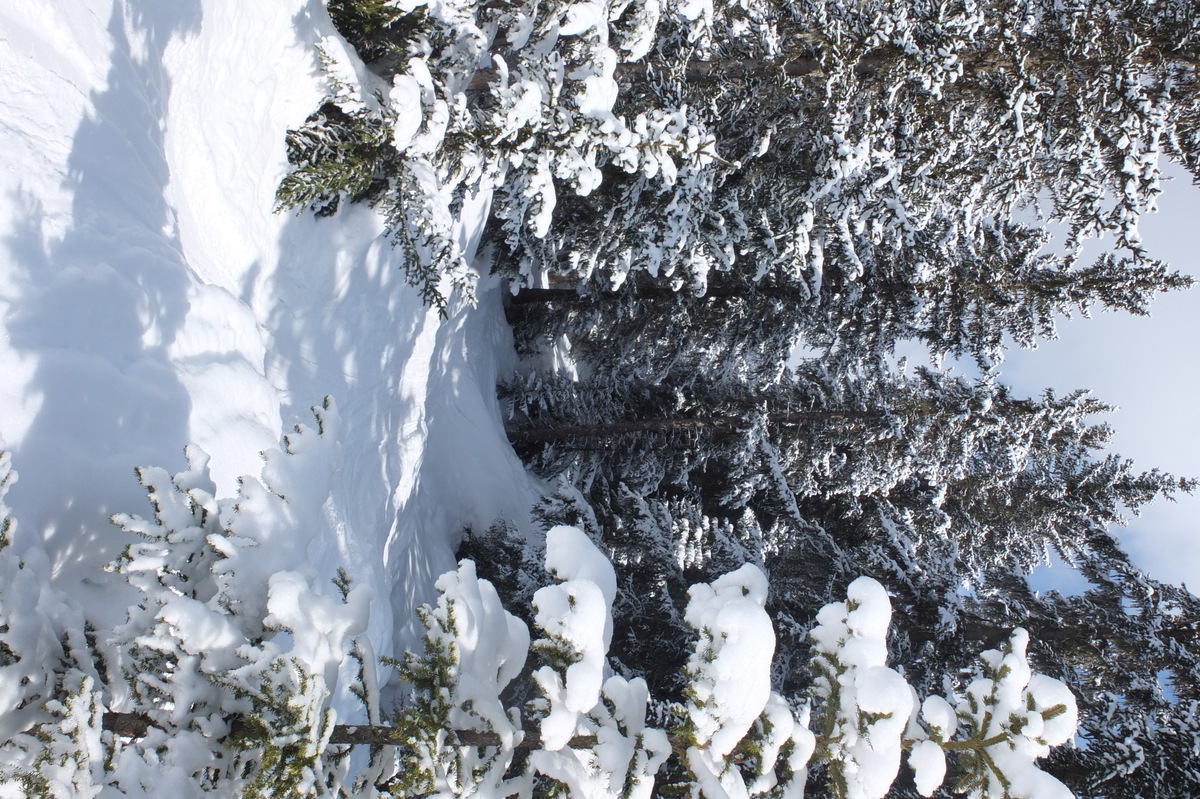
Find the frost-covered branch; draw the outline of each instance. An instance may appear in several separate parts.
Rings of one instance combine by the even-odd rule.
[[[982,672],[958,698],[918,700],[901,675],[885,665],[890,604],[882,585],[864,577],[850,584],[847,600],[822,609],[814,632],[816,684],[807,700],[787,699],[770,687],[776,633],[765,607],[769,583],[760,568],[749,564],[690,590],[685,620],[696,636],[678,728],[669,733],[646,723],[653,700],[644,679],[616,676],[608,664],[616,581],[613,565],[578,527],[554,526],[546,536],[546,567],[555,580],[533,597],[539,637],[531,647],[541,665],[529,672],[530,635],[468,559],[437,580],[438,603],[422,611],[425,651],[393,662],[410,691],[407,704],[389,717],[381,712],[370,643],[363,638],[369,592],[339,575],[337,597],[319,593],[282,553],[261,550],[266,539],[293,518],[279,489],[301,490],[317,465],[330,466],[320,438],[336,428],[337,413],[329,402],[317,412],[320,432],[300,428],[280,457],[269,459],[260,496],[245,484],[238,504],[214,501],[203,454],[190,448],[188,469],[173,476],[153,467],[138,471],[155,511],[150,519],[120,514],[114,520],[143,537],[115,566],[143,596],[113,637],[128,686],[122,711],[104,708],[105,679],[69,630],[55,668],[39,683],[28,678],[29,652],[39,639],[13,615],[11,587],[21,587],[27,567],[11,558],[12,523],[2,505],[0,609],[0,699],[41,694],[36,712],[21,698],[4,719],[12,739],[0,749],[0,777],[45,791],[83,795],[109,785],[143,796],[170,783],[178,795],[321,795],[337,789],[357,798],[389,795],[533,797],[536,785],[556,785],[582,799],[649,799],[667,761],[696,797],[801,797],[811,765],[825,766],[833,796],[878,799],[888,792],[905,749],[922,793],[931,794],[944,779],[947,752],[956,767],[955,788],[979,797],[1070,796],[1034,763],[1074,734],[1075,699],[1061,682],[1031,672],[1024,652],[1029,637],[1019,629],[1003,650],[982,653]],[[350,650],[361,668],[351,691],[364,702],[367,724],[340,724],[329,700]],[[504,701],[507,686],[530,679],[540,696],[518,708]],[[0,499],[13,478],[7,455],[0,459]],[[366,762],[347,759],[354,744],[371,745]]]
[[[542,697],[526,708],[541,731],[511,742],[476,730],[467,736],[443,726],[440,741],[459,756],[473,756],[479,746],[529,749],[527,779],[549,778],[581,797],[649,796],[658,769],[671,757],[687,772],[694,795],[717,799],[758,796],[801,797],[810,764],[825,766],[833,797],[880,799],[890,789],[906,751],[922,794],[931,795],[946,777],[946,752],[957,767],[956,785],[978,797],[1022,797],[1024,790],[1046,790],[1059,784],[1033,765],[1077,723],[1073,698],[1061,682],[1031,672],[1023,652],[1027,635],[1018,629],[1004,653],[986,652],[981,656],[984,672],[955,703],[934,695],[922,703],[900,673],[885,666],[891,606],[881,584],[865,577],[850,584],[847,601],[825,606],[813,631],[815,684],[809,701],[793,703],[770,689],[770,669],[775,643],[771,620],[764,609],[768,582],[760,569],[748,564],[711,583],[692,586],[686,620],[699,639],[687,667],[688,686],[679,729],[671,735],[643,726],[649,697],[643,682],[607,675],[606,656],[611,631],[610,598],[615,587],[611,565],[581,530],[559,526],[547,535],[547,568],[561,581],[539,590],[535,600],[538,625],[546,636],[533,645],[545,664],[532,675]],[[421,688],[426,695],[446,697],[447,708],[495,702],[495,687],[479,697],[456,687],[456,642],[440,649],[450,654],[439,682]],[[1009,713],[1006,701],[1027,709],[1024,715],[970,719],[979,702]],[[462,601],[444,594],[438,605],[452,616]],[[475,578],[472,564],[464,560],[455,579]],[[505,783],[505,790],[524,797],[521,779]],[[960,717],[968,729],[956,739]],[[436,771],[425,785],[441,784]]]
[[[513,245],[545,239],[561,192],[589,195],[601,184],[605,165],[671,186],[682,170],[700,168],[717,158],[710,138],[684,105],[652,108],[627,118],[614,112],[618,94],[615,72],[620,61],[641,59],[652,46],[660,2],[520,2],[482,5],[461,2],[415,3],[405,11],[361,0],[348,0],[331,7],[334,20],[354,45],[338,34],[325,37],[318,52],[329,82],[329,95],[323,107],[287,136],[293,170],[278,187],[278,209],[310,209],[321,215],[335,213],[342,200],[367,202],[381,210],[394,244],[404,252],[406,274],[426,302],[446,314],[449,295],[456,290],[470,298],[473,276],[452,230],[452,220],[468,196],[496,191],[492,211],[504,238]],[[535,284],[542,278],[525,268],[525,280]],[[614,24],[619,13],[628,11],[623,25]]]

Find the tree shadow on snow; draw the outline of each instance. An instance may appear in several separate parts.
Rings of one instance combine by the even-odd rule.
[[[448,320],[422,305],[418,292],[404,281],[402,253],[392,247],[373,211],[346,204],[334,217],[320,220],[307,213],[292,216],[281,230],[280,263],[268,289],[274,301],[269,373],[285,375],[292,408],[282,410],[283,419],[304,419],[307,407],[326,395],[334,396],[339,410],[341,458],[333,489],[334,517],[340,520],[337,559],[355,579],[391,588],[390,598],[380,596],[372,612],[371,640],[418,648],[420,630],[414,609],[437,598],[432,586],[438,575],[455,567],[454,549],[464,526],[486,527],[499,517],[525,523],[533,498],[522,466],[505,438],[495,394],[498,359],[511,344],[511,335],[500,307],[497,286],[486,280],[475,308],[455,302]]]
[[[170,87],[162,56],[173,37],[199,28],[199,0],[115,2],[108,25],[114,48],[105,91],[92,95],[93,112],[82,121],[72,141],[67,188],[73,193],[72,226],[60,240],[44,244],[42,210],[36,202],[23,201],[25,213],[6,243],[17,261],[20,296],[7,326],[12,347],[37,363],[28,389],[41,397],[35,418],[13,454],[21,479],[9,496],[26,538],[42,537],[55,580],[72,587],[82,582],[104,589],[100,566],[118,556],[127,541],[106,519],[114,511],[146,513],[144,493],[132,472],[134,465],[182,466],[190,401],[165,353],[187,313],[187,272],[164,191],[170,178],[163,139]]]

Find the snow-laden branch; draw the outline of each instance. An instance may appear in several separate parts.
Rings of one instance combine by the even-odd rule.
[[[267,482],[235,505],[213,501],[204,455],[192,449],[188,471],[172,476],[154,468],[139,471],[155,509],[154,517],[117,516],[117,521],[145,538],[116,564],[144,597],[112,639],[129,647],[122,660],[131,711],[104,710],[105,676],[91,667],[86,644],[68,630],[47,680],[33,684],[19,669],[38,640],[11,615],[12,587],[22,585],[28,568],[14,560],[7,545],[15,528],[2,504],[0,608],[14,623],[0,628],[0,698],[38,693],[42,705],[18,707],[12,741],[0,748],[0,774],[82,795],[109,784],[127,792],[164,774],[193,790],[243,795],[320,795],[338,785],[349,795],[532,797],[536,785],[554,784],[581,799],[649,799],[666,762],[694,796],[709,799],[801,797],[810,765],[825,764],[831,795],[848,799],[881,799],[892,786],[904,751],[923,795],[937,791],[951,763],[955,789],[979,797],[1069,797],[1066,787],[1035,766],[1052,748],[1069,740],[1076,729],[1076,700],[1061,682],[1032,672],[1026,656],[1027,634],[1019,629],[1002,650],[983,652],[978,676],[960,696],[918,698],[901,674],[886,665],[890,602],[880,583],[863,577],[849,585],[846,601],[825,606],[812,633],[816,679],[809,697],[785,697],[772,690],[770,673],[775,644],[765,573],[750,564],[690,589],[685,621],[695,633],[683,706],[654,701],[643,679],[614,675],[607,662],[617,577],[609,560],[583,530],[559,525],[546,534],[546,568],[555,580],[535,593],[536,642],[468,559],[437,580],[437,606],[423,608],[424,651],[392,662],[412,691],[407,707],[385,719],[366,630],[367,593],[339,577],[340,600],[320,594],[280,553],[251,564],[249,554],[299,520],[278,488],[290,485],[293,496],[330,464],[321,436],[337,420],[330,403],[316,410],[321,433],[301,428],[263,473]],[[363,700],[369,724],[339,724],[331,702],[347,653],[359,661],[360,678],[350,689]],[[510,686],[529,680],[539,696],[519,707],[506,700]],[[646,722],[652,706],[678,721],[670,733]],[[6,457],[0,460],[0,498],[15,478]],[[365,762],[347,757],[355,743],[372,746]]]

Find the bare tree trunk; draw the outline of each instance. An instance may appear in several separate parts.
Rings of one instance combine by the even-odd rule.
[[[808,55],[786,60],[734,59],[715,61],[692,61],[686,65],[684,75],[687,82],[698,82],[708,79],[732,80],[764,77],[774,74],[796,79],[825,76],[825,69],[819,57]],[[962,52],[958,54],[965,75],[978,75],[999,70],[1036,69],[1073,69],[1092,74],[1104,65],[1096,59],[1075,59],[1066,64],[1061,53],[1054,49],[1038,48],[1021,54],[990,48]],[[887,46],[864,55],[852,68],[857,77],[867,77],[878,74],[904,59],[906,55],[899,48]],[[1152,68],[1170,63],[1200,67],[1200,59],[1190,54],[1174,50],[1166,51],[1156,48],[1147,48],[1135,62],[1140,66]],[[649,70],[646,62],[617,64],[615,76],[618,81],[632,81],[644,78]],[[469,84],[468,91],[482,91],[495,81],[498,72],[492,68],[477,70]]]
[[[412,745],[411,741],[400,728],[383,725],[335,725],[330,737],[330,744],[355,745]],[[148,716],[138,713],[106,712],[103,717],[102,728],[119,736],[129,738],[143,738],[153,725]],[[482,747],[503,745],[500,736],[493,732],[483,732],[471,730],[453,730],[458,745]],[[543,744],[539,732],[527,730],[522,741],[513,748],[529,750],[540,749]],[[567,746],[573,749],[591,749],[598,745],[597,736],[577,735],[569,740]],[[683,752],[689,742],[682,736],[672,735],[668,738],[676,752]],[[244,723],[239,716],[229,719],[232,730],[237,731]]]
[[[711,416],[695,418],[675,418],[619,421],[592,425],[572,425],[508,431],[508,436],[511,443],[518,446],[566,439],[597,438],[643,433],[658,434],[685,432],[733,432],[746,425],[743,416]],[[833,418],[844,419],[874,419],[882,416],[881,412],[869,410],[824,410],[820,411],[793,411],[768,414],[768,421],[781,424],[793,424]]]

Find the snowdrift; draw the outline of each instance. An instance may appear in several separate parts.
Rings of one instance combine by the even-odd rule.
[[[104,627],[121,622],[131,593],[99,568],[119,555],[130,538],[107,521],[114,512],[146,512],[134,466],[184,467],[184,447],[192,442],[207,453],[219,496],[230,497],[262,469],[261,453],[275,449],[296,422],[312,423],[308,407],[333,397],[341,419],[328,482],[311,489],[306,577],[324,583],[343,565],[356,581],[390,588],[372,602],[370,635],[374,641],[411,641],[414,606],[431,598],[434,578],[454,565],[453,540],[465,524],[486,526],[501,516],[521,525],[536,494],[505,439],[494,397],[495,374],[508,363],[509,341],[494,284],[481,280],[476,308],[454,306],[443,323],[404,282],[398,255],[381,237],[381,222],[370,210],[350,206],[331,219],[272,214],[275,187],[286,170],[285,131],[300,124],[325,92],[314,43],[334,32],[322,3],[297,1],[262,4],[185,0],[169,3],[94,0],[79,4],[31,3],[0,6],[0,71],[7,97],[0,125],[0,321],[0,449],[11,450],[20,479],[7,500],[22,523],[15,545],[24,558],[46,556],[52,576]],[[459,219],[461,240],[472,253],[490,200],[483,196]]]

